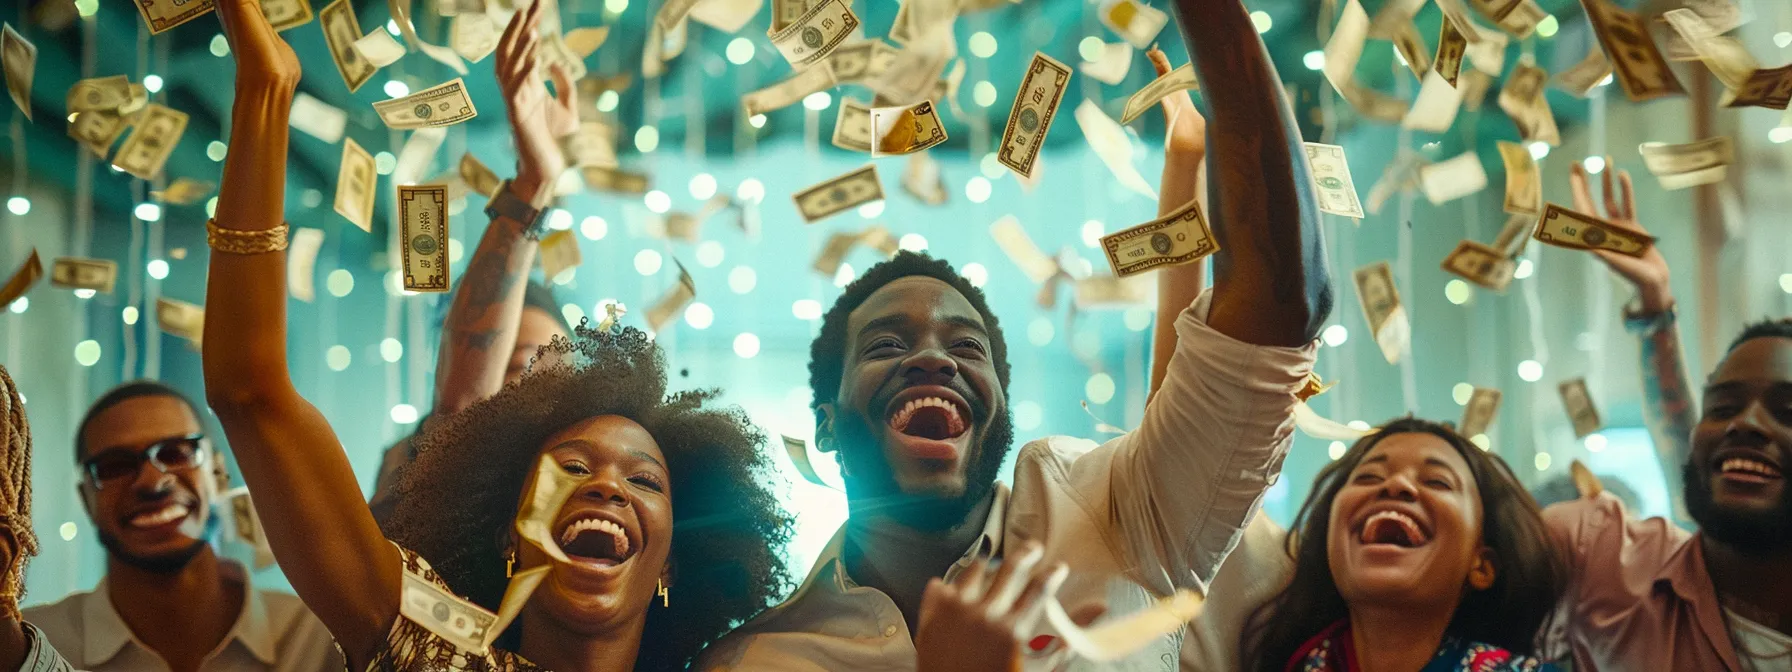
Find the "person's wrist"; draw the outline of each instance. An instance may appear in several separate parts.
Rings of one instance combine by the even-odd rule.
[[[545,209],[551,201],[553,184],[547,182],[538,172],[526,170],[519,170],[518,175],[508,183],[508,189],[512,195],[537,210]]]
[[[1660,314],[1672,308],[1674,304],[1674,299],[1666,282],[1642,285],[1638,286],[1638,306],[1641,314],[1648,315]]]

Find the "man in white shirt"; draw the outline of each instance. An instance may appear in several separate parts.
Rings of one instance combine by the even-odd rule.
[[[1179,346],[1138,430],[1101,444],[1053,436],[1026,444],[1018,458],[1012,492],[994,480],[1013,439],[1006,392],[1009,375],[1006,345],[981,293],[940,260],[906,252],[865,272],[832,307],[811,350],[818,448],[839,452],[851,514],[794,596],[717,642],[699,661],[698,669],[908,671],[917,665],[912,632],[927,581],[937,576],[951,578],[978,556],[998,556],[1024,539],[1043,544],[1046,564],[1064,562],[1072,572],[1058,595],[1073,618],[1134,611],[1179,588],[1204,590],[1277,476],[1292,435],[1291,409],[1312,367],[1314,337],[1332,307],[1319,220],[1301,139],[1272,65],[1240,0],[1182,0],[1183,27],[1202,82],[1225,76],[1225,86],[1204,87],[1213,123],[1228,132],[1208,138],[1214,185],[1210,218],[1219,245],[1214,287],[1177,319]],[[1182,633],[1177,631],[1110,668],[1175,670]],[[1066,655],[1056,632],[1043,623],[1022,639],[1027,667],[1056,666]]]
[[[294,595],[254,589],[243,566],[217,557],[208,541],[218,519],[211,508],[224,472],[199,421],[196,407],[174,388],[141,380],[111,390],[92,406],[76,431],[76,453],[83,479],[79,487],[97,535],[108,554],[108,574],[94,590],[72,594],[57,603],[30,608],[24,613],[76,667],[101,672],[115,670],[193,672],[260,670],[285,672],[340,671],[344,665],[327,631]]]

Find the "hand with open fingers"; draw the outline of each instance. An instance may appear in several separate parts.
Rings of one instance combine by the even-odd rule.
[[[1632,179],[1628,172],[1616,169],[1609,156],[1602,177],[1604,211],[1597,209],[1591,192],[1590,179],[1582,163],[1572,165],[1570,178],[1575,209],[1584,213],[1603,218],[1617,225],[1634,231],[1647,233],[1637,220]],[[1645,314],[1658,313],[1673,306],[1667,263],[1658,248],[1652,247],[1640,258],[1603,250],[1592,250],[1611,269],[1634,286]]]
[[[1200,155],[1204,155],[1206,143],[1206,120],[1197,109],[1188,91],[1179,91],[1166,96],[1160,103],[1166,118],[1168,129],[1166,137],[1166,152]],[[1146,52],[1159,78],[1167,74],[1172,70],[1165,54],[1155,47]]]
[[[283,88],[287,93],[295,89],[302,73],[300,63],[291,47],[277,33],[266,18],[259,0],[217,0],[215,9],[223,28],[227,43],[237,63],[237,81],[239,89],[249,86],[267,86]]]
[[[1036,544],[1031,544],[1011,555],[991,574],[986,560],[977,560],[950,583],[934,578],[928,585],[923,599],[916,639],[918,672],[1004,672],[1020,669],[1021,642],[1042,618],[1045,600],[1052,598],[1069,572],[1062,564],[1050,568],[1041,565],[1043,550]]]
[[[556,64],[550,67],[556,94],[551,96],[538,74],[537,65],[539,50],[544,48],[539,33],[543,2],[536,2],[515,14],[505,31],[496,50],[496,75],[503,92],[518,154],[518,174],[513,183],[520,197],[530,200],[538,207],[545,206],[555,182],[567,167],[567,160],[559,144],[559,139],[578,131],[576,88],[564,66]]]

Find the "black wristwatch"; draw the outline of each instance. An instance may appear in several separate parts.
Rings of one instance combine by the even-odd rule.
[[[512,181],[507,179],[500,183],[495,193],[489,200],[484,212],[493,220],[503,217],[520,223],[523,227],[522,233],[527,240],[538,241],[547,233],[547,208],[538,210],[529,203],[516,196],[510,188]]]

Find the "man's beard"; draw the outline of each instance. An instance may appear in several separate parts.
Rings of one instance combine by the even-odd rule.
[[[1702,532],[1715,540],[1749,555],[1768,555],[1792,551],[1792,495],[1783,487],[1776,507],[1763,511],[1735,511],[1715,506],[1711,479],[1713,475],[1689,462],[1683,467],[1684,495],[1687,510]]]
[[[195,558],[208,547],[210,539],[218,527],[219,516],[208,516],[205,533],[191,545],[176,551],[156,556],[146,556],[134,554],[125,549],[115,536],[103,531],[98,531],[99,541],[111,557],[128,566],[154,574],[175,574],[182,570]]]
[[[924,531],[942,531],[963,523],[965,516],[994,490],[996,477],[1012,445],[1014,431],[1011,415],[1005,408],[1002,413],[990,418],[980,441],[973,436],[965,479],[965,491],[958,496],[946,498],[904,494],[892,475],[881,448],[881,436],[858,417],[842,414],[836,421],[836,434],[849,497],[857,510],[871,510],[890,517],[900,524]]]

